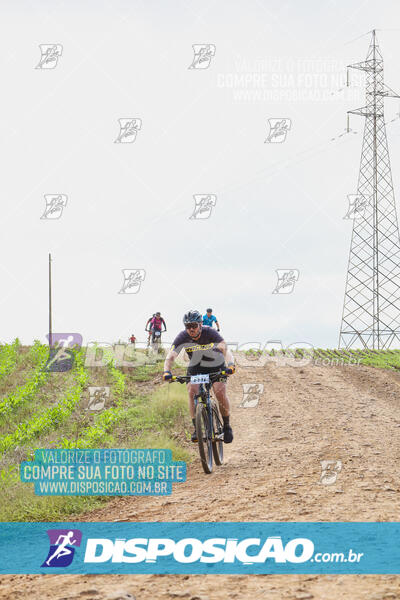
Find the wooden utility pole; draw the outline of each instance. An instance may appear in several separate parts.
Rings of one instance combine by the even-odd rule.
[[[49,270],[49,274],[48,278],[49,282],[49,346],[51,349],[52,345],[52,298],[51,277],[51,255],[49,252],[49,262],[48,266]]]

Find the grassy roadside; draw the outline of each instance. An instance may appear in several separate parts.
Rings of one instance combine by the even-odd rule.
[[[90,369],[90,385],[99,385],[110,384],[113,401],[108,410],[98,414],[90,423],[87,428],[83,427],[78,415],[74,415],[59,431],[48,432],[35,440],[34,444],[11,450],[2,456],[2,465],[8,467],[0,474],[0,521],[55,521],[68,520],[68,516],[91,510],[109,501],[110,497],[87,497],[35,496],[32,484],[22,483],[19,479],[18,467],[10,472],[10,466],[17,466],[21,460],[27,460],[35,448],[66,447],[74,447],[74,431],[79,424],[79,438],[88,442],[80,447],[117,448],[164,448],[171,449],[174,460],[190,460],[188,437],[189,433],[189,421],[185,386],[174,385],[160,385],[162,364],[142,365],[134,369],[114,369],[114,380],[112,384],[107,368],[97,369]],[[72,439],[72,443],[66,445],[61,443],[62,439]],[[92,433],[91,437],[87,437],[88,431]],[[102,427],[97,426],[101,421]]]

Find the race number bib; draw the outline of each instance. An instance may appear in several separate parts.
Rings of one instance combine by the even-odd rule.
[[[191,380],[190,378],[191,383],[196,384],[209,383],[209,374],[197,374],[199,375],[195,375],[191,376]]]

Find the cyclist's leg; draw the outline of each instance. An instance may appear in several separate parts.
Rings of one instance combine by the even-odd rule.
[[[195,417],[195,411],[194,398],[197,393],[198,393],[199,389],[199,384],[196,384],[188,383],[187,387],[188,391],[189,401],[189,410],[191,418],[194,419]]]
[[[194,384],[188,383],[187,385],[189,401],[189,410],[194,428],[194,430],[191,436],[191,442],[197,442],[197,435],[195,421],[195,411],[194,396],[198,393],[199,389],[199,384]]]
[[[229,422],[230,416],[230,405],[229,400],[227,396],[226,389],[226,382],[215,382],[213,386],[213,390],[218,401],[223,420],[224,426],[224,443],[231,443],[233,440],[233,432]]]
[[[230,415],[230,405],[226,390],[226,383],[221,381],[213,383],[213,390],[218,401],[222,417]]]

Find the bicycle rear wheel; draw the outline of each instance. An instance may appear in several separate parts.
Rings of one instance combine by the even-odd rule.
[[[213,404],[212,409],[213,431],[213,439],[212,446],[213,454],[216,465],[223,465],[223,426],[219,412],[217,406]]]
[[[208,414],[206,406],[200,402],[198,402],[196,410],[196,416],[195,420],[199,451],[203,469],[206,474],[210,474],[212,472],[213,464],[213,455],[211,434]]]

